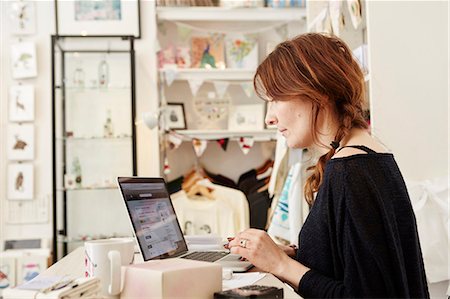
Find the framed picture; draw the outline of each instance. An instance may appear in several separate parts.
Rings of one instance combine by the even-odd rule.
[[[7,139],[7,156],[9,160],[34,160],[34,126],[31,124],[18,125],[14,124],[8,126]]]
[[[228,121],[228,130],[239,131],[264,130],[264,105],[237,105],[235,106],[231,106]]]
[[[7,190],[8,194],[8,199],[13,200],[29,200],[33,199],[34,191],[34,179],[33,164],[26,164],[20,163],[18,164],[10,164],[8,167],[8,186]]]
[[[255,70],[258,65],[258,41],[256,36],[247,34],[229,34],[226,38],[226,62],[228,68],[247,69]]]
[[[12,75],[13,79],[31,78],[37,76],[37,71],[36,48],[34,42],[19,42],[11,45],[11,59]]]
[[[191,68],[212,68],[223,69],[225,68],[224,47],[224,39],[223,35],[218,34],[214,34],[207,37],[191,37],[191,53],[192,57],[191,62]]]
[[[140,4],[139,0],[98,0],[94,1],[78,0],[55,0],[56,32],[57,35],[72,35],[95,36],[130,35],[140,39]]]
[[[24,255],[17,258],[17,283],[18,285],[29,281],[47,269],[48,265],[47,261],[48,257],[44,255]]]
[[[11,30],[12,34],[19,35],[30,35],[35,33],[36,23],[36,16],[35,5],[34,1],[12,1],[10,4],[10,22]]]
[[[9,287],[14,287],[16,284],[16,258],[14,257],[3,256],[0,260],[0,290]]]
[[[17,122],[34,121],[34,85],[16,85],[10,87],[9,96],[9,120],[12,122]]]
[[[183,103],[168,103],[166,107],[164,112],[166,128],[169,129],[186,129],[186,123],[184,105]]]

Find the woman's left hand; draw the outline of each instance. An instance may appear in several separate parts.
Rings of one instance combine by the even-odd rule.
[[[283,272],[284,261],[286,257],[290,259],[284,251],[277,245],[274,242],[265,231],[256,229],[248,229],[239,233],[234,239],[229,242],[228,246],[230,249],[231,253],[240,255],[250,261],[255,266],[263,271],[271,273],[278,276]]]

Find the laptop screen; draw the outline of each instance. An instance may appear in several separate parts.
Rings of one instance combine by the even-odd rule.
[[[161,259],[179,255],[187,251],[187,246],[183,236],[172,204],[166,186],[165,181],[161,178],[144,178],[131,177],[127,178],[118,178],[118,182],[127,208],[130,219],[144,259],[145,261],[153,259]]]

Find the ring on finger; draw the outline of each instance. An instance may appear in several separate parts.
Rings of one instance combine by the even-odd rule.
[[[243,248],[246,248],[247,246],[247,241],[249,240],[245,239],[241,239],[239,242],[239,246]]]

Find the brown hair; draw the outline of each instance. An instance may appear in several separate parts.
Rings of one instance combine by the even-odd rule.
[[[349,132],[353,128],[368,128],[367,123],[364,118],[363,107],[365,96],[364,76],[358,64],[353,58],[352,53],[347,45],[338,37],[315,33],[307,33],[281,43],[265,59],[258,67],[254,79],[254,85],[257,95],[264,99],[288,100],[294,97],[306,99],[312,101],[312,113],[311,122],[313,142],[317,143],[318,138],[317,121],[320,112],[326,105],[331,104],[338,116],[339,126],[335,137],[328,153],[320,157],[316,165],[307,168],[313,172],[307,179],[304,192],[307,202],[311,205],[314,200],[314,193],[317,192],[322,182],[325,165],[335,153],[338,144]]]

